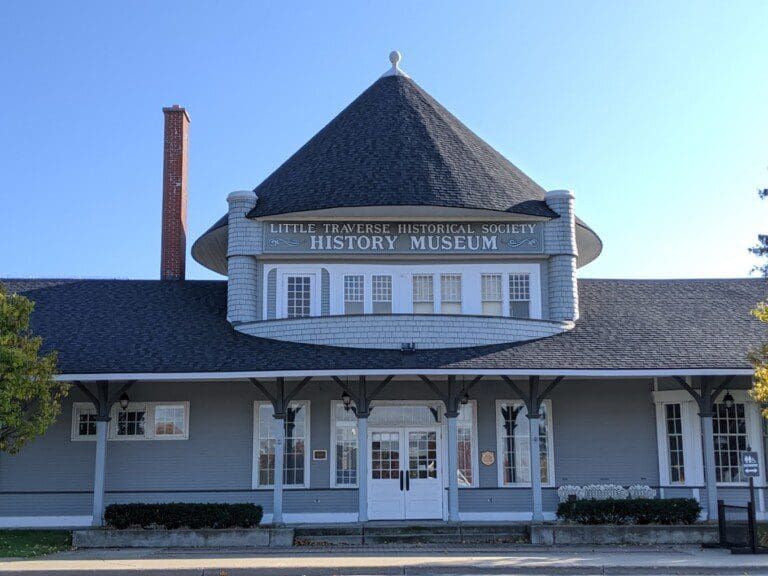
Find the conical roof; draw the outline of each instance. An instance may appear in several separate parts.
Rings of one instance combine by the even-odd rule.
[[[255,189],[259,201],[248,216],[253,218],[305,211],[349,207],[392,206],[433,206],[490,210],[551,218],[556,216],[543,201],[545,190],[470,130],[406,75],[394,74],[381,77],[357,98]]]

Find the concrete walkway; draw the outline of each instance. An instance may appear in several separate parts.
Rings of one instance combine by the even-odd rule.
[[[86,550],[58,553],[41,559],[0,561],[0,575],[17,574],[50,574],[56,576],[87,574],[97,576],[152,574],[167,576],[241,576],[348,575],[545,574],[609,575],[614,574],[694,574],[741,575],[768,574],[768,555],[733,555],[723,550],[703,550],[696,548],[547,548],[502,546],[466,547],[453,545],[439,547],[321,548],[312,548],[228,550],[120,549],[106,550]]]

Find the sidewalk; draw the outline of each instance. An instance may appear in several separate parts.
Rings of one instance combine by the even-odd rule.
[[[728,551],[687,548],[547,548],[502,546],[464,547],[451,546],[425,547],[340,548],[303,548],[250,550],[194,550],[152,549],[81,550],[54,554],[41,559],[0,561],[0,574],[50,574],[55,576],[84,575],[109,576],[127,574],[154,574],[166,576],[278,576],[343,574],[348,575],[539,574],[609,575],[614,574],[740,574],[768,574],[768,555],[731,555]]]

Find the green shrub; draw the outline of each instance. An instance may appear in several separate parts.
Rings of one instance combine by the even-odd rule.
[[[697,521],[702,508],[695,499],[683,498],[676,499],[638,499],[574,500],[560,503],[557,510],[557,515],[559,519],[580,524],[691,524]]]
[[[134,504],[112,504],[105,509],[105,521],[108,526],[119,529],[125,529],[133,527],[174,529],[183,528],[197,529],[204,528],[250,528],[258,526],[262,518],[263,511],[261,506],[250,504],[220,504],[176,503],[154,504],[132,503]]]

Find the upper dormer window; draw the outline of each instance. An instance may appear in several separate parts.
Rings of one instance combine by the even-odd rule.
[[[432,274],[413,274],[413,313],[418,314],[434,314],[434,279]]]
[[[372,312],[375,314],[388,314],[392,313],[392,275],[372,275],[371,280],[372,306]]]
[[[482,314],[490,316],[499,316],[503,315],[503,293],[502,274],[493,273],[495,274],[481,274],[481,281]]]
[[[462,311],[462,279],[461,274],[441,274],[441,313],[446,314],[460,314]]]
[[[311,314],[312,292],[312,277],[308,275],[290,275],[286,277],[286,318],[298,318],[309,317]]]
[[[363,314],[365,302],[365,275],[344,275],[344,314]]]
[[[530,304],[531,300],[530,279],[530,274],[526,273],[513,273],[509,275],[509,289],[510,311],[510,316],[518,318],[530,318]]]

